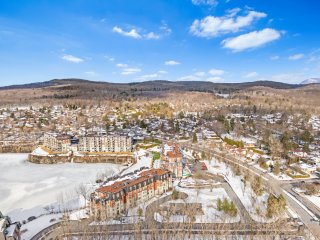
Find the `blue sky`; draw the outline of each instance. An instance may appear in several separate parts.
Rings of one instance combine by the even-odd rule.
[[[307,78],[320,76],[320,13],[320,2],[315,0],[151,0],[42,0],[0,0],[0,86],[43,81],[55,78],[67,78],[71,77],[113,82],[128,82],[161,79],[177,81],[182,80],[200,80],[218,82],[242,82],[266,79],[291,83],[298,83]]]

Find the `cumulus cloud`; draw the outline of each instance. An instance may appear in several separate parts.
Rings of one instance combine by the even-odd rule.
[[[260,75],[256,72],[250,72],[246,74],[242,77],[245,78],[255,78],[259,76]]]
[[[152,73],[154,74],[149,74],[143,75],[136,79],[141,80],[148,80],[157,78],[159,75],[156,73]]]
[[[161,26],[159,28],[158,33],[151,31],[149,32],[143,29],[139,28],[131,28],[131,29],[126,31],[120,27],[116,26],[113,27],[112,31],[119,34],[124,36],[133,38],[138,39],[144,39],[148,40],[153,39],[159,39],[170,34],[172,30],[171,30],[165,22],[162,22]]]
[[[300,59],[304,58],[304,54],[300,53],[301,54],[295,54],[288,57],[288,59],[292,61],[296,60],[300,60]]]
[[[226,73],[224,70],[218,69],[212,69],[207,72],[201,71],[196,72],[192,74],[188,75],[178,78],[179,81],[222,81],[223,79],[221,76]]]
[[[224,74],[226,72],[224,70],[218,69],[211,69],[210,71],[209,69],[209,74],[213,75],[214,76],[219,76]]]
[[[131,37],[137,39],[143,38],[142,37],[135,28],[133,28],[129,31],[125,31],[121,28],[117,26],[116,25],[113,29],[113,32],[117,33],[124,36]]]
[[[167,74],[167,72],[165,71],[159,70],[161,71],[159,71],[155,73],[143,75],[137,78],[135,79],[137,80],[142,81],[153,80],[158,79],[164,76],[163,75],[163,74]]]
[[[163,21],[160,27],[161,28],[159,28],[162,33],[162,35],[170,35],[172,31],[172,29],[168,27],[167,23],[166,23]]]
[[[171,66],[175,65],[179,65],[181,63],[173,60],[168,60],[167,62],[166,60],[164,64],[167,65]]]
[[[128,66],[128,65],[123,63],[120,63],[116,64],[117,67],[122,68],[127,68]]]
[[[96,72],[92,71],[88,71],[84,73],[91,76],[96,76]]]
[[[195,5],[202,5],[215,6],[219,3],[218,2],[217,0],[192,0],[192,3]]]
[[[159,70],[158,73],[161,74],[167,74],[168,72],[163,70]]]
[[[250,11],[244,16],[237,16],[240,10],[239,8],[229,10],[225,16],[219,17],[212,16],[208,16],[200,20],[196,19],[192,24],[190,28],[190,32],[195,36],[212,38],[224,34],[237,32],[244,28],[249,26],[256,20],[263,18],[268,15],[262,12]]]
[[[276,40],[280,38],[281,37],[281,33],[275,29],[267,28],[260,31],[255,31],[245,34],[233,38],[229,38],[222,41],[223,48],[227,48],[232,50],[235,52],[243,51],[243,50],[256,48],[264,45],[268,43]]]
[[[223,78],[216,76],[214,77],[210,77],[205,80],[213,82],[218,82],[223,81]]]
[[[276,55],[275,56],[271,56],[270,59],[271,60],[273,60],[274,61],[279,59],[280,57]]]
[[[193,75],[189,75],[185,76],[178,78],[178,81],[200,81],[201,79],[201,77]]]
[[[303,73],[299,72],[295,72],[290,73],[290,72],[288,73],[282,73],[274,75],[270,77],[270,80],[280,82],[295,83],[299,83],[304,80],[308,78],[308,76]]]
[[[84,60],[78,57],[72,56],[74,55],[64,54],[61,58],[64,60],[75,63],[79,63],[84,61]]]
[[[154,33],[155,32],[151,32],[147,34],[145,34],[145,38],[148,39],[159,39],[160,37],[161,36]]]
[[[193,75],[200,77],[202,77],[206,75],[206,73],[204,72],[197,72]]]
[[[124,68],[122,72],[120,73],[123,75],[130,75],[135,74],[142,71],[140,70],[142,69],[136,68]]]

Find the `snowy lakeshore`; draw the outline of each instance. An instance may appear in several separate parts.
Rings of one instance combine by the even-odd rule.
[[[54,211],[58,211],[62,209],[61,202],[69,208],[73,209],[82,207],[83,203],[77,194],[76,189],[80,184],[93,185],[97,178],[104,175],[111,176],[125,168],[121,165],[107,163],[85,164],[68,163],[51,165],[38,164],[34,164],[27,161],[28,154],[0,154],[0,180],[3,183],[0,187],[0,210],[5,214],[10,216],[13,221],[21,221],[26,220],[32,216],[36,217],[48,213],[48,209],[44,209],[48,206]]]

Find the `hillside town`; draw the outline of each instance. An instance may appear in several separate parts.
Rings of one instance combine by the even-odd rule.
[[[141,117],[150,107],[143,107],[132,109],[128,106],[123,109],[117,108],[108,110],[104,107],[95,106],[83,109],[77,106],[27,107],[1,109],[0,122],[2,128],[0,149],[5,152],[31,152],[36,146],[43,145],[50,152],[74,154],[96,152],[132,152],[134,145],[140,141],[149,140],[154,138],[184,140],[191,139],[197,143],[210,142],[220,144],[227,147],[229,151],[243,158],[256,163],[267,171],[272,171],[277,162],[283,174],[301,171],[306,174],[317,175],[319,166],[320,119],[316,116],[307,117],[298,114],[290,115],[283,113],[262,114],[253,109],[252,114],[234,113],[212,115],[208,112],[174,112],[171,107],[159,104],[161,110],[142,119]],[[170,111],[171,118],[162,117],[163,112]],[[45,152],[42,147],[40,154]],[[214,112],[222,112],[218,109]],[[179,169],[181,175],[181,165]]]
[[[67,218],[80,220],[91,219],[91,224],[86,227],[102,224],[106,226],[123,223],[136,224],[142,221],[179,224],[191,221],[198,224],[217,224],[222,221],[245,223],[248,219],[268,225],[281,219],[290,222],[291,226],[284,231],[290,231],[291,227],[299,229],[299,234],[308,234],[309,228],[301,228],[297,211],[292,204],[297,204],[308,208],[314,221],[318,221],[317,210],[320,206],[320,190],[318,181],[320,176],[320,119],[316,116],[305,116],[278,112],[268,113],[254,108],[244,113],[234,111],[226,112],[216,108],[203,112],[174,111],[174,107],[162,103],[150,106],[130,107],[130,105],[109,109],[99,106],[84,107],[73,105],[58,105],[39,108],[32,106],[1,109],[1,148],[3,152],[25,152],[29,154],[28,161],[38,164],[119,164],[124,170],[111,176],[103,176],[96,178],[94,183],[77,192],[86,202],[81,208],[62,212],[52,209],[52,214],[60,214],[60,219]],[[27,236],[32,235],[28,228],[45,217],[48,213],[38,216],[31,216],[27,219],[21,219],[21,234]],[[279,187],[270,189],[265,181],[272,182]],[[283,188],[282,194],[278,189]],[[150,108],[157,109],[150,112]],[[11,226],[9,221],[6,226]]]

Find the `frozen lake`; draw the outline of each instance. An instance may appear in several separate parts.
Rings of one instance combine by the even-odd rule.
[[[4,214],[8,214],[13,220],[23,220],[30,216],[39,214],[44,211],[43,207],[53,203],[58,202],[62,195],[69,195],[68,200],[78,198],[75,190],[77,186],[82,183],[87,184],[92,183],[96,180],[97,176],[102,174],[111,175],[123,169],[123,166],[114,164],[82,164],[70,163],[51,165],[40,165],[27,162],[28,154],[0,154],[0,209]]]

